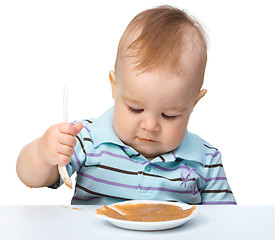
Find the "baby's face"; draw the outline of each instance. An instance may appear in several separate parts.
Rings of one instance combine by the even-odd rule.
[[[159,155],[173,150],[179,146],[185,135],[189,119],[199,92],[194,93],[193,89],[190,83],[195,74],[187,73],[185,77],[167,74],[156,71],[145,73],[138,75],[136,71],[124,66],[124,67],[116,77],[116,81],[111,80],[113,91],[113,95],[115,102],[113,123],[115,132],[122,141],[129,146],[133,147],[137,151],[149,160]]]

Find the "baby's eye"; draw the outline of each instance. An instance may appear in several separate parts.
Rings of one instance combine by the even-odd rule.
[[[170,120],[175,119],[177,116],[172,115],[174,116],[163,114],[165,113],[162,113],[162,117],[165,119]]]
[[[128,107],[128,108],[131,112],[136,113],[140,113],[144,111],[143,109],[136,109],[129,106]]]

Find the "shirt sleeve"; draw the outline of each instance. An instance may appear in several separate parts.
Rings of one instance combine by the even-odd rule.
[[[87,128],[83,127],[80,133],[75,137],[77,141],[77,143],[74,149],[74,152],[72,156],[71,157],[71,161],[70,163],[66,165],[67,171],[70,178],[73,174],[73,173],[78,171],[84,163],[86,160],[86,152],[84,144],[84,139],[86,139],[90,138],[90,136]],[[60,178],[56,183],[55,183],[47,187],[51,188],[56,189],[62,185],[64,183],[61,177]],[[75,122],[71,123],[73,124],[77,123]]]
[[[202,196],[202,204],[227,204],[225,205],[232,204],[236,204],[236,201],[228,182],[226,176],[221,159],[221,154],[217,149],[216,152],[209,154],[208,156],[210,159],[209,164],[204,166],[204,167],[207,171],[207,176],[205,180],[205,185],[201,192]]]

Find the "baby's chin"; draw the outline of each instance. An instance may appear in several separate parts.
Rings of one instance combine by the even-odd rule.
[[[146,158],[146,159],[151,160],[167,152],[161,151],[162,149],[163,151],[163,147],[159,146],[153,146],[149,144],[151,143],[145,144],[142,142],[138,142],[138,145],[136,142],[128,141],[130,142],[124,141],[123,141],[126,145],[130,146],[136,150],[139,153]],[[159,145],[159,143],[153,143],[153,145]]]
[[[149,160],[151,160],[161,155],[162,154],[164,153],[160,152],[154,152],[144,151],[140,150],[142,151],[138,151],[139,153]]]
[[[150,155],[142,154],[146,159],[150,161],[156,157],[160,155]]]

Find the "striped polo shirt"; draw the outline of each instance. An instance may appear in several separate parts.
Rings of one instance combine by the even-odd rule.
[[[77,171],[75,191],[71,204],[109,204],[126,200],[138,199],[149,200],[160,200],[184,202],[190,204],[236,204],[236,202],[227,180],[221,160],[221,155],[219,151],[196,135],[186,131],[186,135],[178,148],[170,152],[161,155],[149,161],[143,156],[131,147],[124,144],[116,134],[113,128],[113,107],[96,119],[90,119],[80,120],[83,124],[83,128],[80,133],[76,136],[77,142],[70,164],[67,165],[67,169],[70,176]],[[50,187],[57,188],[63,183],[61,178],[58,182]]]

